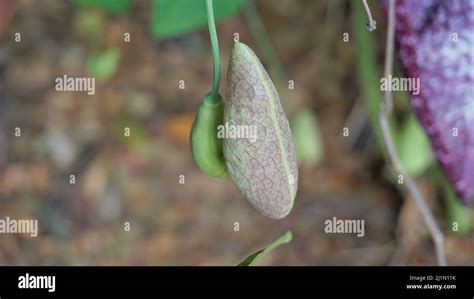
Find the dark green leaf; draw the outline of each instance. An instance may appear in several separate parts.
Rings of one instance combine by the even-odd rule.
[[[239,266],[254,266],[261,258],[274,249],[279,246],[286,243],[290,242],[292,239],[292,235],[291,231],[287,231],[286,233],[276,240],[263,249],[251,255],[239,264]]]
[[[150,24],[152,33],[154,37],[163,38],[168,38],[191,32],[203,27],[207,24],[206,10],[205,5],[205,0],[154,0],[153,4],[152,19]],[[246,0],[214,0],[213,3],[215,20],[218,22],[235,14],[244,7]]]

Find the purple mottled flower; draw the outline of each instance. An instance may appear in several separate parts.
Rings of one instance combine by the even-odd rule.
[[[474,0],[454,0],[450,1],[434,0],[403,0],[396,2],[396,38],[398,46],[398,54],[407,77],[420,78],[420,94],[411,92],[411,102],[417,113],[419,119],[430,139],[438,161],[459,197],[467,204],[472,198],[474,193]],[[387,1],[383,6],[387,9]]]

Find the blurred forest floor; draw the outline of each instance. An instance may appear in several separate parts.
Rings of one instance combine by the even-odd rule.
[[[83,31],[81,11],[69,1],[16,1],[15,17],[0,41],[1,91],[0,124],[2,128],[0,139],[0,217],[39,219],[40,236],[0,235],[0,265],[234,265],[251,253],[261,248],[288,229],[293,230],[294,240],[265,258],[264,265],[340,265],[435,264],[432,242],[412,200],[405,200],[387,178],[384,156],[366,127],[361,142],[349,146],[340,134],[357,102],[359,118],[366,118],[358,84],[354,41],[342,43],[342,32],[352,33],[349,6],[343,5],[328,10],[327,1],[257,1],[257,6],[287,77],[295,81],[295,90],[281,92],[282,100],[312,109],[317,114],[324,143],[324,160],[315,168],[301,165],[299,190],[294,208],[288,217],[280,221],[269,220],[254,212],[230,181],[209,178],[198,170],[192,159],[188,139],[195,111],[203,95],[211,89],[212,65],[207,29],[170,40],[154,41],[149,32],[150,1],[135,1],[131,12],[123,16],[113,16],[97,9],[88,12],[104,25],[101,38],[91,38],[92,33]],[[96,83],[96,94],[55,92],[54,79],[63,76],[87,76],[87,58],[91,53],[113,48],[121,54],[118,69],[110,79]],[[449,232],[445,224],[440,201],[436,199],[429,182],[419,178],[418,183],[429,198],[437,216],[447,234],[446,247],[449,264],[474,264],[472,236],[459,237]],[[223,75],[225,74],[234,32],[259,54],[244,16],[240,15],[218,24]],[[359,238],[354,234],[331,235],[324,233],[324,220],[333,218],[365,220],[365,237]],[[379,61],[383,62],[384,24],[380,11],[374,8],[379,27],[377,31]],[[16,44],[12,38],[15,32],[22,32],[22,41]],[[123,42],[123,32],[131,32],[131,43]],[[131,128],[131,137],[123,137],[123,127]],[[21,137],[13,137],[15,127],[21,127]],[[234,233],[234,222],[240,222],[240,231]],[[185,80],[185,89],[178,89],[179,80]],[[124,231],[124,222],[130,222],[131,231]],[[76,184],[69,183],[71,173],[76,176]],[[185,184],[180,184],[179,175],[185,175]],[[276,86],[281,91],[287,86]]]

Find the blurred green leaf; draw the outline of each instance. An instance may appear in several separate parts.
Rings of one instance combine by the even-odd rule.
[[[119,13],[118,14],[127,12],[130,8],[130,1],[128,0],[74,0],[74,3],[78,5],[78,6],[91,7],[98,7],[103,9],[109,12],[115,13]]]
[[[294,142],[296,154],[298,161],[315,167],[320,161],[323,155],[322,141],[319,128],[316,117],[312,111],[308,109],[303,109],[296,112],[291,118],[290,125]]]
[[[443,183],[445,191],[445,199],[446,203],[447,217],[449,222],[448,227],[455,233],[461,235],[465,235],[469,234],[471,229],[470,226],[471,222],[469,209],[463,205],[454,192],[452,188],[448,182],[444,180]],[[454,224],[458,225],[457,226],[457,230],[455,230]]]
[[[154,37],[161,38],[168,38],[191,32],[205,26],[207,23],[205,0],[154,0],[152,9],[151,30]],[[218,22],[235,14],[244,7],[246,0],[214,0],[213,3],[215,20]]]
[[[401,163],[409,175],[418,176],[425,172],[433,162],[433,155],[431,145],[424,131],[420,125],[415,115],[412,112],[408,117],[402,127],[397,139],[398,151]]]
[[[104,27],[105,20],[104,17],[104,13],[100,10],[82,10],[81,8],[75,16],[74,21],[74,26],[76,31],[82,36],[86,37],[92,42],[96,42],[102,36]]]
[[[290,242],[292,239],[292,235],[291,231],[287,231],[286,233],[276,240],[263,249],[253,254],[248,257],[237,266],[253,266],[263,257],[277,247],[283,244]]]
[[[120,53],[118,49],[113,48],[103,52],[98,52],[91,54],[87,62],[87,71],[90,75],[94,77],[99,81],[105,81],[112,77],[117,70],[120,59]]]
[[[144,146],[152,142],[152,138],[146,128],[140,123],[135,121],[124,119],[119,119],[115,124],[115,131],[120,142],[125,145],[129,146],[133,149],[137,149],[138,150]]]
[[[382,136],[379,121],[379,115],[380,107],[383,98],[383,94],[380,88],[380,82],[381,72],[378,66],[374,36],[367,28],[367,17],[360,1],[352,1],[351,3],[353,15],[353,22],[354,38],[356,42],[357,51],[356,52],[358,74],[360,82],[361,90],[368,112],[372,128],[374,131],[378,144],[383,148],[385,147]]]

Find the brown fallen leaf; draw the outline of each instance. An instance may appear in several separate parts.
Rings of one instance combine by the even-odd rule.
[[[191,129],[194,119],[194,115],[191,113],[183,113],[172,117],[165,122],[163,130],[163,135],[167,138],[182,145],[189,146],[189,137]]]

